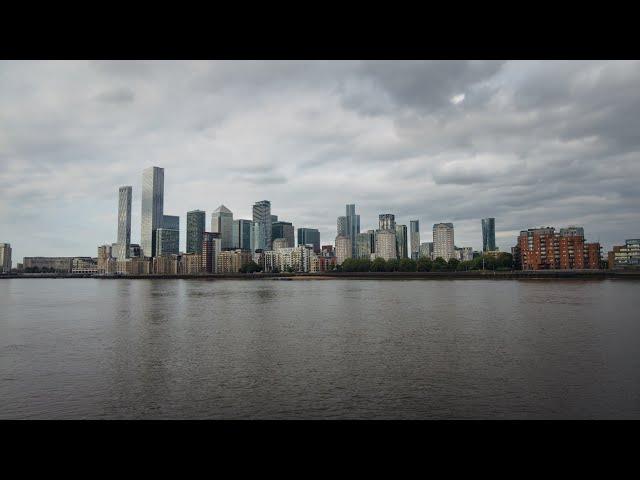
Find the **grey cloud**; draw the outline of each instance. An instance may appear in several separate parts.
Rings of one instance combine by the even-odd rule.
[[[130,89],[123,87],[106,91],[98,95],[97,98],[100,101],[108,103],[130,103],[134,101],[135,97],[134,92]]]

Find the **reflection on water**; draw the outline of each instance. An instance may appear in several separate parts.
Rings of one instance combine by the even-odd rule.
[[[495,281],[415,281],[337,280],[312,282],[164,280],[14,279],[0,283],[0,418],[640,418],[640,327],[637,318],[640,282],[607,280]]]

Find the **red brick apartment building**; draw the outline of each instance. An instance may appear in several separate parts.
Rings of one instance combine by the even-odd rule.
[[[567,270],[572,269],[600,269],[601,248],[599,243],[586,243],[582,227],[571,227],[563,229],[558,234],[553,227],[541,227],[519,232],[518,245],[522,270],[532,270],[555,269]]]

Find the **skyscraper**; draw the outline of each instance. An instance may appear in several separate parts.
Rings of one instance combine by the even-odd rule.
[[[408,258],[407,237],[407,225],[396,225],[396,243],[397,243],[396,247],[398,258],[402,259],[403,258]]]
[[[347,219],[348,218],[344,216],[340,216],[338,217],[337,218],[337,236],[348,236]]]
[[[164,169],[157,167],[149,167],[143,171],[142,185],[141,238],[141,243],[142,255],[148,257],[155,256],[155,251],[156,229],[162,228],[163,216],[164,184]]]
[[[12,266],[12,251],[11,247],[9,243],[0,243],[0,273],[10,273]]]
[[[420,257],[420,239],[419,224],[419,220],[410,220],[410,245],[411,259],[416,260]]]
[[[379,214],[379,230],[390,230],[395,231],[396,224],[395,223],[395,214]]]
[[[298,246],[305,245],[313,245],[313,250],[316,254],[320,252],[320,233],[318,229],[306,228],[297,228],[297,238]]]
[[[484,251],[496,251],[495,238],[495,218],[483,218],[482,221],[483,250]]]
[[[217,267],[217,260],[221,250],[221,241],[219,233],[209,232],[203,232],[202,253],[201,257],[202,261],[202,272],[212,273],[216,273]]]
[[[156,229],[156,256],[166,255],[170,254],[177,255],[179,252],[179,216],[167,215],[163,215],[163,220],[161,228]]]
[[[454,228],[452,223],[439,223],[433,225],[433,237],[434,251],[433,253],[434,259],[440,257],[447,261],[455,256],[454,241]]]
[[[253,251],[253,223],[251,220],[239,219],[233,221],[233,232],[232,237],[234,249],[240,249],[249,251]]]
[[[129,257],[129,252],[131,237],[131,217],[132,195],[132,186],[122,186],[119,190],[118,225],[117,236],[118,249],[117,247],[116,258],[119,260],[124,260]]]
[[[370,233],[359,233],[356,238],[356,249],[353,253],[353,257],[359,259],[370,259],[373,252],[372,250],[371,237]]]
[[[292,249],[295,245],[294,227],[291,222],[278,221],[272,223],[272,242],[277,238],[283,238],[287,240],[287,247]]]
[[[351,241],[350,237],[344,236],[337,236],[335,241],[336,245],[336,251],[337,263],[338,265],[342,264],[344,260],[348,258],[352,258],[352,254]]]
[[[220,233],[221,244],[221,248],[225,250],[233,248],[233,237],[232,233],[233,229],[233,213],[227,208],[223,204],[212,213],[211,226],[211,232],[216,233]]]
[[[376,230],[375,245],[375,258],[382,258],[385,260],[397,259],[396,238],[395,230]]]
[[[205,230],[206,216],[206,212],[199,210],[187,212],[186,250],[187,253],[193,253],[202,254],[202,244],[203,234]]]
[[[351,237],[352,245],[352,252],[355,252],[356,246],[356,238],[360,231],[360,216],[355,214],[355,204],[346,204],[346,230],[347,236]]]
[[[255,243],[255,249],[271,250],[272,229],[271,208],[270,201],[265,200],[254,203],[253,208],[253,221],[255,225],[255,235],[254,239]]]

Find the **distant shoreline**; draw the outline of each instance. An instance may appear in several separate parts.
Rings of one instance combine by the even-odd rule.
[[[178,279],[201,280],[259,280],[263,279],[282,280],[320,280],[343,279],[363,280],[370,279],[398,280],[417,279],[427,280],[442,279],[485,279],[489,280],[522,279],[603,279],[611,278],[624,279],[640,279],[640,271],[592,270],[541,270],[537,271],[470,271],[448,272],[342,272],[296,273],[216,274],[178,275],[119,275],[61,274],[44,273],[36,274],[14,274],[0,275],[0,280],[5,278],[22,279],[54,278],[58,279],[71,278],[89,278],[107,280],[132,279]]]

